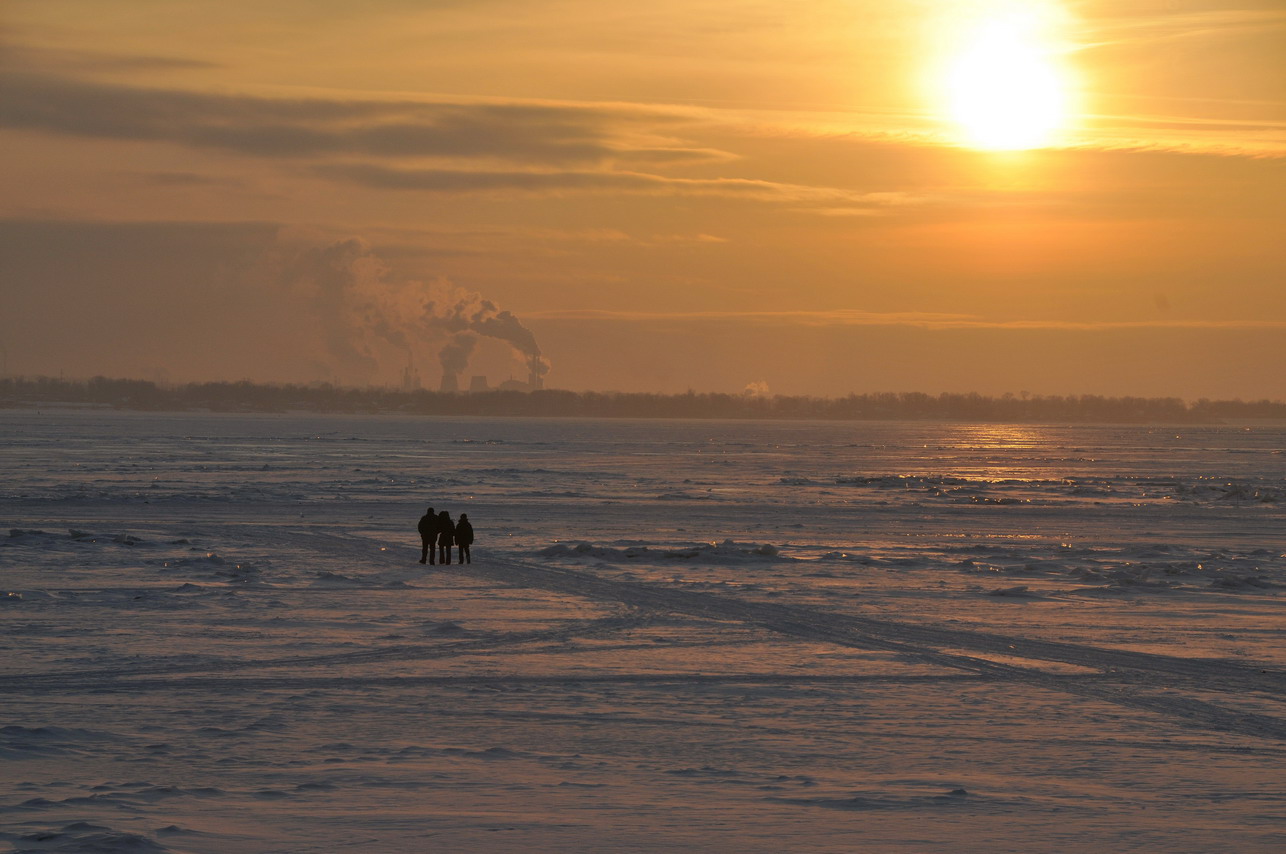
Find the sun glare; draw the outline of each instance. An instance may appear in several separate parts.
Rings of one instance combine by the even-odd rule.
[[[990,150],[1025,150],[1051,144],[1070,121],[1071,84],[1052,30],[1051,15],[1042,13],[1043,4],[1004,5],[972,21],[958,32],[956,46],[944,69],[945,111],[959,130],[961,142],[972,147]]]

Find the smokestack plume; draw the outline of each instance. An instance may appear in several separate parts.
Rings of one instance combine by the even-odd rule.
[[[550,367],[532,333],[515,315],[478,294],[441,279],[427,283],[397,277],[364,240],[355,237],[324,244],[311,241],[295,245],[281,268],[285,283],[294,294],[303,298],[306,311],[318,322],[321,339],[318,360],[330,372],[369,382],[395,350],[398,354],[446,339],[438,353],[443,372],[443,388],[457,388],[480,336],[505,342],[528,371],[531,389],[541,387]]]
[[[532,332],[507,310],[499,310],[495,304],[475,293],[458,291],[453,302],[447,306],[435,299],[425,303],[426,316],[431,325],[439,324],[448,330],[455,332],[471,331],[477,334],[506,342],[527,365],[534,388],[543,386],[543,378],[549,371],[550,363],[544,358]]]
[[[441,392],[455,392],[459,390],[459,375],[467,368],[468,362],[476,344],[477,336],[471,333],[456,333],[439,352],[439,358],[443,372],[441,384]]]

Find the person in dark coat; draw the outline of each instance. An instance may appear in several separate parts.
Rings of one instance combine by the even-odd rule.
[[[438,516],[437,525],[439,552],[440,564],[447,565],[451,563],[451,550],[454,540],[455,528],[447,510],[442,512]]]
[[[458,562],[463,563],[471,563],[470,547],[474,539],[474,532],[466,514],[462,513],[455,527],[455,539],[458,549]]]
[[[434,564],[434,553],[436,542],[438,538],[438,517],[434,515],[434,508],[429,507],[426,514],[420,518],[417,526],[422,542],[422,549],[420,563],[425,565],[426,561],[430,564]]]

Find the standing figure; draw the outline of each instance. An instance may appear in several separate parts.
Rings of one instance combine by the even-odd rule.
[[[455,541],[458,547],[458,562],[463,563],[471,563],[470,547],[474,539],[473,529],[466,514],[462,513],[455,527]]]
[[[437,526],[440,564],[447,565],[451,563],[451,550],[455,534],[455,529],[447,511],[443,511],[438,515]]]
[[[419,561],[422,564],[428,563],[433,565],[435,547],[438,536],[438,518],[434,514],[434,509],[429,507],[426,514],[419,519],[417,528],[421,537],[422,547],[421,557]]]

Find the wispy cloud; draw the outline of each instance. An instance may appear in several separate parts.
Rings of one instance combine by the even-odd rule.
[[[356,163],[352,164],[321,164],[314,168],[315,173],[328,178],[338,178],[379,189],[450,193],[505,191],[552,194],[572,192],[609,192],[663,195],[716,196],[779,202],[846,202],[874,209],[904,204],[903,197],[885,193],[863,193],[834,188],[809,186],[743,178],[681,178],[627,171],[566,170],[562,171],[498,171],[431,169],[408,169]]]
[[[1208,37],[1240,31],[1263,31],[1267,29],[1286,29],[1286,9],[1213,9],[1165,14],[1140,15],[1116,18],[1110,17],[1097,19],[1091,26],[1091,42],[1085,47],[1096,47],[1106,44],[1151,42]]]
[[[1231,320],[1169,319],[1118,321],[1014,320],[994,320],[972,315],[924,312],[870,312],[855,310],[805,311],[708,311],[674,312],[583,310],[528,311],[524,316],[536,320],[552,320],[649,323],[678,322],[734,321],[757,325],[885,327],[912,327],[947,330],[953,329],[1063,331],[1154,330],[1160,329],[1189,330],[1286,330],[1286,320]]]
[[[314,97],[292,99],[143,88],[46,75],[7,72],[0,83],[0,125],[72,136],[173,142],[192,147],[219,149],[263,157],[312,157],[330,155],[356,155],[379,158],[501,159],[533,164],[571,164],[630,159],[667,163],[721,159],[730,155],[707,147],[685,147],[657,136],[659,131],[685,121],[679,115],[657,109],[611,105],[578,106],[529,102],[473,103]]]
[[[163,187],[239,187],[243,186],[243,182],[222,176],[214,176],[193,172],[181,171],[164,171],[160,172],[131,173],[131,177],[141,184]]]
[[[195,57],[169,54],[143,54],[121,53],[102,50],[86,50],[51,48],[25,44],[6,43],[0,47],[3,51],[6,65],[16,68],[40,69],[47,72],[66,74],[103,73],[161,72],[166,73],[219,69],[225,67],[219,63]]]

